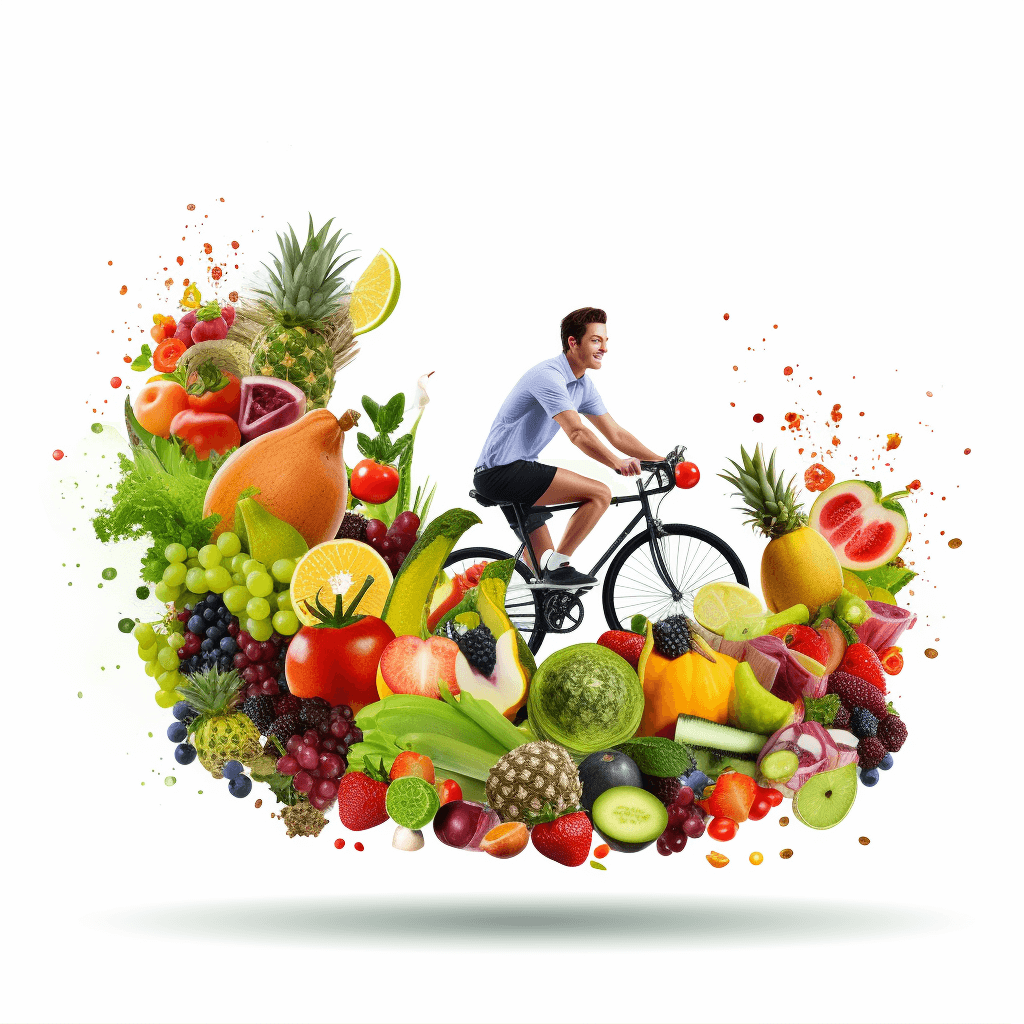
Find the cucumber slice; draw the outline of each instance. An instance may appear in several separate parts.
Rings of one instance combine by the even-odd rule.
[[[693,748],[729,754],[741,754],[758,755],[769,737],[712,722],[695,716],[679,715],[674,738],[676,742]]]
[[[619,852],[638,852],[657,840],[668,825],[668,812],[661,800],[644,789],[630,786],[618,786],[607,790],[599,795],[593,803],[591,814],[594,826],[611,848]]]

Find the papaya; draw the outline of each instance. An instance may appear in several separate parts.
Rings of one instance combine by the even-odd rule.
[[[236,506],[243,491],[255,487],[258,491],[260,505],[273,516],[294,527],[310,548],[335,537],[345,513],[347,498],[347,479],[343,451],[344,433],[358,422],[359,414],[349,409],[340,419],[326,409],[319,409],[305,415],[290,425],[268,432],[243,445],[224,462],[213,477],[204,502],[203,516],[218,514],[222,518],[213,532],[214,538],[234,527]]]

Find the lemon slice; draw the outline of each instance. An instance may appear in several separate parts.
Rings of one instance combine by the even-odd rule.
[[[349,313],[353,326],[353,336],[361,335],[378,327],[390,316],[396,305],[400,294],[401,281],[398,269],[393,259],[385,250],[381,249],[364,271],[353,288],[349,309]]]
[[[721,635],[729,621],[734,618],[759,615],[765,611],[760,599],[754,592],[739,584],[728,582],[714,582],[706,585],[700,589],[694,597],[693,614],[697,622],[710,632]]]
[[[337,600],[341,600],[346,610],[370,575],[374,581],[359,601],[355,614],[381,615],[392,584],[392,575],[384,559],[371,547],[363,542],[349,539],[336,539],[317,545],[301,557],[297,563],[290,583],[290,594],[293,611],[304,625],[316,625],[320,621],[306,606],[315,607],[318,593],[321,602],[327,609],[333,611]]]

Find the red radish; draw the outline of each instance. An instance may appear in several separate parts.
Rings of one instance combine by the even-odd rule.
[[[221,308],[221,315],[228,327],[230,329],[234,321],[236,313],[235,309],[232,305],[228,305]]]
[[[227,323],[222,315],[220,306],[216,301],[212,301],[199,309],[196,314],[196,322],[191,334],[193,342],[198,343],[211,340],[220,340],[226,337],[228,332],[228,327]]]
[[[191,347],[193,343],[191,331],[196,322],[196,312],[193,310],[189,310],[182,315],[179,321],[173,336],[177,339],[184,342],[187,347]]]

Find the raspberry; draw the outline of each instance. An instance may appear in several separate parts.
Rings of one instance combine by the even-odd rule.
[[[828,676],[828,691],[837,694],[847,708],[861,707],[869,711],[879,719],[886,714],[885,696],[881,690],[864,680],[840,670],[836,670]]]
[[[890,752],[899,752],[908,735],[908,730],[905,724],[898,716],[889,714],[883,717],[879,723],[877,733],[878,738]]]
[[[643,788],[657,797],[667,807],[673,804],[682,787],[682,783],[676,777],[657,777],[644,774],[643,779]]]
[[[880,739],[869,736],[860,740],[857,748],[861,770],[868,771],[877,767],[885,757],[888,752]]]
[[[849,730],[859,739],[876,736],[878,727],[878,718],[862,707],[854,707],[850,713]]]
[[[851,714],[849,708],[841,704],[833,722],[832,728],[844,730],[849,727]]]

